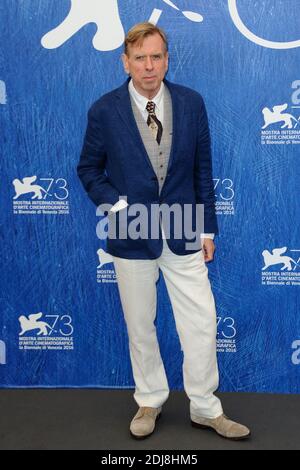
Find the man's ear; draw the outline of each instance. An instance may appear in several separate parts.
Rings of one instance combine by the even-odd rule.
[[[169,60],[169,55],[167,51],[166,53],[166,72],[168,70]]]
[[[129,74],[128,58],[128,57],[124,52],[121,57],[122,59],[124,69],[127,74]]]

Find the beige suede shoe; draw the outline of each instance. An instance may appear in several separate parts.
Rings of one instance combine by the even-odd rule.
[[[195,415],[191,415],[191,423],[193,427],[201,428],[203,429],[210,428],[216,431],[220,435],[228,439],[235,440],[242,440],[248,438],[251,434],[249,429],[245,426],[235,422],[231,420],[224,414],[223,414],[214,419],[210,419],[201,417]]]
[[[132,420],[130,426],[130,432],[132,436],[136,439],[144,439],[152,434],[155,428],[156,419],[160,418],[162,407],[157,408],[147,407],[140,407],[138,411]]]

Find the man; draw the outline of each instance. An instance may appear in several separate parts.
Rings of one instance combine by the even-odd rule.
[[[156,283],[161,269],[165,279],[184,356],[183,373],[185,390],[190,400],[190,414],[193,427],[210,427],[225,438],[244,439],[250,435],[249,429],[228,419],[224,414],[220,400],[213,394],[218,386],[218,372],[216,356],[216,310],[205,263],[213,259],[215,249],[213,239],[218,229],[215,215],[209,132],[206,112],[202,97],[191,89],[171,83],[164,78],[168,67],[168,48],[165,32],[150,23],[142,23],[133,27],[126,36],[124,53],[122,57],[125,70],[131,77],[119,88],[103,96],[90,109],[87,129],[78,170],[78,174],[89,196],[96,205],[109,204],[109,221],[120,232],[126,226],[126,237],[110,233],[107,243],[107,250],[113,257],[120,295],[129,337],[130,355],[136,387],[134,397],[140,408],[130,424],[131,435],[141,440],[154,432],[156,421],[169,394],[169,388],[159,349],[154,322],[156,315]],[[159,218],[158,236],[151,236],[149,225],[151,210],[156,206],[172,206],[175,202],[183,212],[187,205],[191,208],[189,218],[169,223]],[[127,210],[138,203],[142,204],[147,210],[142,220],[143,232],[139,238],[128,236],[128,226],[133,219]],[[175,229],[184,229],[187,222],[197,229],[197,207],[204,204],[204,226],[201,231],[202,247],[198,232],[193,246],[188,244],[191,238],[183,231],[180,237],[174,235]]]

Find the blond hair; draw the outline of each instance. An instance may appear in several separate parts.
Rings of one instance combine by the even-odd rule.
[[[168,43],[166,35],[164,31],[160,28],[153,24],[149,22],[142,22],[144,23],[139,23],[132,27],[128,32],[125,38],[124,47],[124,52],[128,57],[128,46],[135,44],[141,46],[145,38],[151,35],[158,34],[160,35],[164,43],[165,47],[165,52],[169,51],[168,50]]]

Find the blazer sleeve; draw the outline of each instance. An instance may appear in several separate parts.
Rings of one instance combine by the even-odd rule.
[[[77,173],[90,199],[98,206],[101,204],[109,204],[114,205],[119,199],[119,194],[117,190],[110,182],[105,170],[107,157],[103,133],[104,133],[103,129],[101,125],[99,104],[95,103],[90,109],[88,113],[88,122],[79,163],[77,167]]]
[[[210,139],[210,135],[207,114],[204,102],[201,96],[200,113],[197,131],[198,132],[197,139],[196,155],[194,171],[194,184],[196,195],[196,202],[199,203],[204,204],[204,232],[218,234],[218,228],[217,219],[215,211],[215,197],[212,170],[212,164]]]

